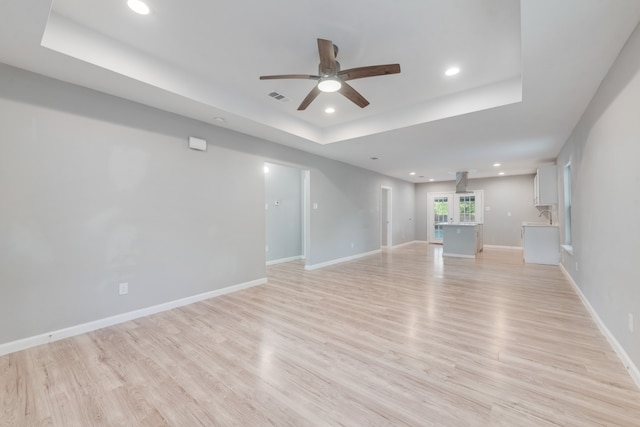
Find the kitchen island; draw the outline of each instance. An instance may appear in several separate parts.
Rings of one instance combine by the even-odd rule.
[[[443,230],[443,256],[470,258],[475,258],[477,253],[483,250],[483,225],[474,223],[465,223],[453,224],[442,224]]]

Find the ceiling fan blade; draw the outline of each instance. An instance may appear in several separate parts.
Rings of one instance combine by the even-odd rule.
[[[304,110],[308,107],[315,98],[319,95],[321,91],[319,90],[317,86],[315,86],[309,93],[302,102],[298,108],[299,111]]]
[[[362,108],[366,107],[369,103],[364,97],[351,86],[347,84],[347,83],[343,81],[339,92],[357,105]]]
[[[400,73],[400,64],[387,64],[385,65],[368,66],[355,68],[341,71],[338,74],[344,82],[345,81],[362,78],[384,75]]]
[[[320,59],[320,70],[321,74],[327,74],[334,75],[337,70],[336,64],[336,60],[334,48],[332,41],[323,39],[317,39],[319,55]]]
[[[290,74],[288,75],[276,75],[260,76],[260,80],[281,79],[302,79],[319,80],[320,76],[301,74]]]

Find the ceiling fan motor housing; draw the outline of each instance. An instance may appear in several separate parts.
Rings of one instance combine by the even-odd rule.
[[[335,61],[335,74],[331,72],[331,69],[322,70],[322,64],[318,64],[318,74],[323,77],[331,76],[335,75],[336,76],[341,71],[340,64],[338,61]]]

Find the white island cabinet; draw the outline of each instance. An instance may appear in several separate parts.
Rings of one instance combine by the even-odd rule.
[[[560,252],[559,231],[558,227],[554,225],[530,223],[523,223],[523,253],[525,263],[545,264],[554,265],[558,265],[560,260]]]
[[[443,224],[443,256],[470,258],[475,258],[477,253],[483,250],[483,224],[467,224]]]

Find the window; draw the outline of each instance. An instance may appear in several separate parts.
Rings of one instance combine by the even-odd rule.
[[[571,164],[569,161],[564,167],[563,174],[564,172],[564,213],[565,241],[565,245],[569,246],[572,244],[571,235],[571,215],[572,211],[571,190]]]
[[[459,222],[464,223],[472,223],[476,222],[476,200],[475,195],[466,195],[459,197]]]

